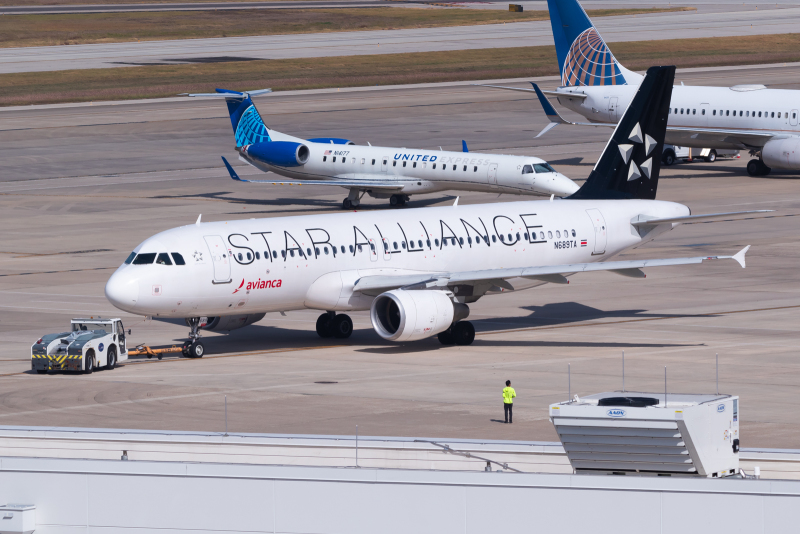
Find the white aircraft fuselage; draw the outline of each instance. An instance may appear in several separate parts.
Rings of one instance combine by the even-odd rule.
[[[650,200],[593,201],[589,200],[547,200],[479,205],[259,219],[194,224],[165,231],[142,242],[133,252],[139,257],[146,254],[180,253],[186,265],[126,262],[113,274],[106,286],[106,296],[117,307],[130,313],[165,318],[246,314],[305,309],[339,311],[368,310],[376,294],[365,294],[353,289],[357,279],[372,276],[572,264],[602,261],[672,228],[665,224],[641,237],[630,222],[638,216],[661,218],[687,216],[690,210],[681,204]],[[518,278],[509,281],[515,291],[543,284],[541,280]],[[480,294],[506,290],[489,283]]]

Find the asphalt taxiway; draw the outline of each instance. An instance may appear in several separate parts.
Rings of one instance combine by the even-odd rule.
[[[280,59],[386,54],[553,45],[550,21],[528,22],[458,27],[408,29],[285,35],[88,44],[40,47],[0,48],[0,74],[19,72],[52,71],[74,69],[109,68],[156,64],[178,64],[213,58]],[[613,17],[598,17],[593,21],[606,42],[631,41],[795,33],[800,19],[800,6],[784,5],[755,10],[749,5],[731,5],[725,12],[715,9]],[[593,8],[606,7],[597,3]]]
[[[571,364],[573,395],[621,388],[621,354],[625,351],[627,388],[661,391],[666,365],[672,392],[714,392],[716,353],[720,358],[720,391],[741,395],[742,446],[796,448],[800,434],[800,364],[797,358],[800,299],[799,244],[800,199],[796,174],[749,178],[744,171],[747,155],[738,160],[685,163],[663,170],[658,198],[686,203],[696,213],[760,209],[779,210],[759,219],[685,225],[622,257],[631,259],[729,254],[751,244],[746,270],[729,261],[649,270],[643,281],[600,272],[573,277],[570,284],[484,298],[470,307],[478,335],[470,347],[442,347],[436,339],[398,345],[383,341],[371,330],[367,313],[353,313],[356,330],[346,341],[318,339],[313,328],[318,311],[299,311],[269,315],[258,324],[227,334],[206,334],[208,356],[199,361],[168,356],[162,361],[137,358],[116,369],[87,375],[30,374],[29,347],[41,334],[63,330],[73,315],[121,316],[133,333],[129,342],[163,346],[181,342],[189,329],[116,312],[103,296],[104,282],[138,242],[160,230],[194,222],[201,212],[205,221],[337,212],[345,190],[320,187],[261,186],[231,182],[220,165],[219,155],[232,155],[230,124],[221,101],[170,99],[166,101],[16,108],[0,111],[0,223],[4,233],[0,263],[0,424],[224,431],[225,395],[231,432],[353,434],[356,424],[363,434],[555,441],[546,406],[567,397],[567,364]],[[458,83],[412,87],[278,93],[256,101],[269,126],[303,137],[335,135],[383,146],[459,147],[462,138],[475,150],[543,156],[568,176],[584,180],[607,140],[608,130],[558,127],[540,139],[533,138],[547,122],[534,100],[521,93],[494,91]],[[678,72],[684,83],[726,85],[756,80],[778,87],[799,87],[795,66]],[[459,204],[519,200],[514,197],[452,192],[413,199],[407,208],[452,204],[458,194]],[[502,425],[501,388],[509,378],[518,392],[514,425]],[[385,201],[366,200],[363,209],[390,210]],[[253,172],[238,164],[241,174]]]

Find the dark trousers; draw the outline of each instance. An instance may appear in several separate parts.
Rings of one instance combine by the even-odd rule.
[[[504,410],[505,422],[508,423],[512,423],[513,405],[513,403],[504,403]]]

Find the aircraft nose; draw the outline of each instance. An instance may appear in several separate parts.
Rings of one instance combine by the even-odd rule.
[[[577,191],[579,187],[576,183],[567,177],[560,173],[555,173],[554,179],[550,186],[551,188],[551,193],[561,197],[565,197],[571,195]]]
[[[105,286],[105,294],[108,300],[116,307],[122,310],[132,312],[139,297],[139,282],[138,277],[133,277],[124,269],[113,274]]]

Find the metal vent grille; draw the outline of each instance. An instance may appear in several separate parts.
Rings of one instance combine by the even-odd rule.
[[[572,465],[575,470],[692,474],[698,473],[676,422],[626,421],[604,422],[603,426],[598,426],[589,420],[554,418],[554,423],[562,443]]]

